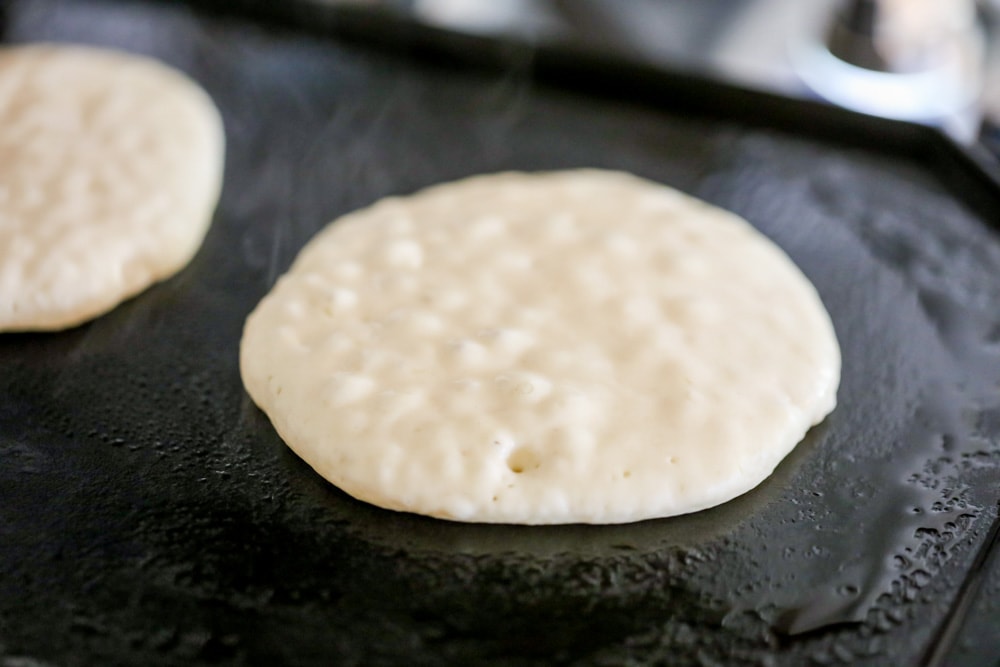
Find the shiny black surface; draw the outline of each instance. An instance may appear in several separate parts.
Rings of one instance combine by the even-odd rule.
[[[1000,478],[1000,238],[1000,194],[927,135],[900,128],[878,144],[865,135],[839,136],[829,117],[764,112],[759,99],[712,87],[661,86],[649,105],[616,100],[607,86],[596,96],[542,84],[523,63],[485,73],[365,49],[362,45],[274,30],[233,17],[201,15],[184,5],[66,0],[21,0],[7,5],[6,40],[86,41],[153,55],[188,72],[210,92],[225,115],[228,143],[226,182],[217,216],[201,251],[185,271],[88,325],[53,335],[0,335],[0,665],[237,664],[259,665],[486,664],[915,664],[942,621],[992,520]],[[288,451],[241,389],[236,353],[243,319],[309,238],[329,220],[380,197],[479,172],[576,166],[618,167],[667,183],[743,215],[782,246],[814,281],[833,317],[845,356],[839,408],[759,488],[727,505],[690,516],[623,526],[534,528],[453,524],[380,510],[352,500],[331,487]],[[994,640],[978,636],[954,650],[952,664],[981,665]],[[984,603],[975,614],[975,628],[1000,626],[995,607]],[[710,103],[728,96],[739,103],[713,112]],[[553,62],[539,77],[558,79]]]

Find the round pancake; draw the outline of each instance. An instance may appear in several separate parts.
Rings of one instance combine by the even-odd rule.
[[[356,498],[387,508],[461,521],[537,524],[630,522],[697,511],[729,500],[756,486],[835,405],[841,357],[832,324],[813,286],[781,250],[737,216],[660,185],[618,172],[581,170],[536,174],[503,173],[436,186],[408,197],[387,199],[337,220],[313,239],[246,321],[241,347],[241,372],[246,389],[288,445],[326,479]]]
[[[157,281],[174,274],[189,262],[205,236],[221,187],[225,135],[219,113],[205,92],[182,74],[146,58],[79,46],[36,45],[0,49],[0,331],[51,330],[71,327],[103,313]]]

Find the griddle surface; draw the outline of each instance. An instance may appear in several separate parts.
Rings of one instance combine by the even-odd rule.
[[[993,517],[1000,480],[1000,245],[984,182],[946,180],[932,161],[761,126],[730,110],[728,120],[675,111],[667,95],[661,109],[539,85],[524,66],[491,73],[458,69],[223,17],[202,16],[182,5],[68,0],[21,0],[7,4],[6,39],[90,42],[152,55],[186,71],[205,86],[223,111],[228,137],[226,180],[218,213],[201,252],[186,270],[90,324],[58,334],[0,336],[0,665],[622,664],[915,664],[944,616]],[[330,220],[376,199],[476,173],[582,167],[623,169],[673,186],[743,215],[786,250],[813,281],[832,315],[845,357],[839,408],[757,490],[721,507],[686,517],[621,526],[508,527],[454,524],[380,510],[355,501],[324,482],[286,448],[242,390],[236,358],[243,320],[309,238]],[[955,650],[953,664],[978,664],[999,649],[997,607],[980,604],[975,613],[976,636]]]

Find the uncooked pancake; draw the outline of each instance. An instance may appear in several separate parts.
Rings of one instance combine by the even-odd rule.
[[[737,216],[660,185],[621,173],[581,170],[538,174],[503,173],[437,186],[407,197],[390,198],[337,220],[314,238],[247,320],[241,346],[241,372],[247,390],[288,445],[326,479],[356,498],[387,508],[461,521],[535,524],[628,522],[688,513],[720,504],[755,487],[835,405],[841,357],[831,321],[811,284],[781,250]]]
[[[186,265],[202,242],[220,193],[224,137],[220,115],[206,93],[182,74],[148,59],[86,47],[38,45],[0,49],[0,331],[47,330],[70,327],[101,314]]]

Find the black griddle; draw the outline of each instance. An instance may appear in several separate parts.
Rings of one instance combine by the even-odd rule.
[[[1000,185],[988,162],[928,129],[774,97],[562,47],[532,47],[473,40],[480,49],[467,58],[469,41],[358,12],[308,14],[301,8],[247,19],[215,5],[211,14],[185,4],[83,0],[19,0],[6,4],[4,39],[85,42],[151,55],[188,72],[208,90],[223,112],[229,142],[222,200],[203,248],[186,270],[89,324],[62,333],[0,335],[0,665],[681,665],[922,664],[950,618],[958,618],[944,652],[950,665],[991,665],[1000,653],[999,573],[983,558],[985,596],[972,589],[968,618],[954,617],[955,601],[995,518],[1000,476]],[[759,488],[723,506],[684,517],[619,526],[520,527],[455,524],[378,509],[353,500],[326,483],[287,449],[242,390],[236,356],[243,320],[309,238],[331,219],[385,196],[481,172],[580,167],[620,168],[671,185],[742,215],[784,248],[814,282],[833,318],[845,357],[839,406]]]

